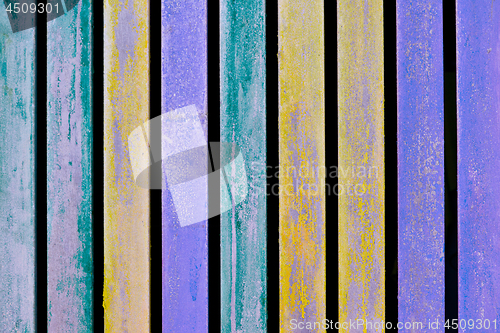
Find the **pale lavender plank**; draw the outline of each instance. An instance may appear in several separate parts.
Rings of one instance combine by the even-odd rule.
[[[0,332],[33,332],[35,328],[35,269],[34,265],[35,251],[34,225],[35,221],[34,163],[35,151],[34,131],[35,115],[35,28],[13,33],[4,8],[0,8]]]
[[[49,332],[87,332],[93,330],[93,291],[92,224],[92,83],[92,9],[88,2],[80,2],[68,14],[52,21],[47,24],[47,199],[47,298],[48,305],[47,323]]]

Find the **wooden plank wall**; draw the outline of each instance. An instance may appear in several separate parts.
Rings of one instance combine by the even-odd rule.
[[[458,259],[459,279],[458,312],[461,323],[460,331],[489,332],[500,330],[500,186],[500,119],[498,115],[500,108],[500,3],[488,1],[456,0],[457,62],[458,186]],[[468,325],[471,318],[473,322],[472,328]],[[489,323],[489,330],[486,326],[486,319]]]
[[[150,213],[149,190],[137,186],[134,181],[128,148],[128,137],[131,132],[149,119],[149,0],[131,0],[124,2],[116,0],[105,0],[104,5],[104,239],[104,294],[105,332],[148,332],[150,325],[149,233]]]
[[[315,322],[325,319],[325,199],[324,186],[325,182],[324,65],[324,23],[323,2],[316,0],[303,0],[299,1],[279,0],[278,5],[278,33],[279,43],[278,50],[279,72],[279,139],[280,191],[279,195],[280,207],[279,243],[280,247],[280,332],[292,332],[291,321],[304,322]],[[325,330],[317,328],[313,332],[325,332]]]
[[[338,107],[339,215],[339,323],[360,320],[373,323],[381,323],[385,318],[385,208],[384,149],[384,75],[383,0],[343,0],[337,2],[338,52]],[[355,332],[362,332],[365,328],[358,328]],[[354,331],[341,329],[341,332]]]
[[[206,144],[207,136],[207,10],[207,1],[180,0],[172,1],[163,0],[162,5],[162,115],[165,125],[162,129],[162,149],[164,153],[193,148],[199,143]],[[201,214],[206,214],[200,221],[184,221],[192,224],[182,226],[178,213],[190,209],[187,205],[175,203],[171,191],[173,187],[167,177],[167,170],[173,167],[166,164],[170,161],[163,155],[163,178],[166,186],[162,189],[162,254],[163,332],[208,332],[208,218],[207,211],[200,211],[203,207],[198,208]],[[179,112],[177,118],[168,118],[168,112]],[[173,166],[175,170],[189,168],[194,169],[188,165]],[[190,195],[189,189],[181,190],[179,194]],[[199,191],[206,190],[206,184],[197,187]],[[194,181],[204,182],[202,177]],[[189,115],[183,111],[194,111]],[[182,137],[181,132],[187,135]]]
[[[94,279],[92,250],[93,246],[92,223],[92,153],[93,128],[92,123],[93,100],[92,73],[92,34],[93,20],[91,2],[81,2],[64,16],[47,23],[47,183],[47,312],[48,332],[84,332],[93,331],[93,301]]]
[[[5,10],[2,7],[0,17],[0,216],[0,332],[31,332],[35,330],[35,180],[35,81],[36,60],[35,55],[35,28],[13,33]]]
[[[398,251],[399,322],[423,322],[427,328],[421,332],[444,332],[444,300],[445,296],[444,277],[444,90],[442,1],[397,2],[397,55],[398,109]],[[428,327],[428,323],[438,320],[440,329],[434,330]],[[399,332],[412,332],[413,330],[404,328]]]
[[[149,120],[149,0],[104,1],[104,133],[92,133],[92,18],[91,1],[65,1],[68,13],[48,23],[47,56],[47,192],[48,331],[100,331],[93,325],[93,306],[94,279],[92,251],[92,178],[92,140],[104,135],[104,305],[105,332],[148,332],[150,328],[150,292],[150,269],[150,191],[135,184],[127,136]],[[379,326],[353,330],[382,332],[385,310],[384,48],[382,0],[338,0],[338,64],[339,323],[362,320]],[[291,332],[301,322],[321,322],[326,316],[325,222],[324,19],[322,0],[278,0],[280,215],[279,225],[280,287],[280,332]],[[399,322],[444,321],[444,127],[442,2],[397,2],[398,158],[398,238]],[[500,328],[500,203],[500,117],[500,3],[482,0],[457,0],[456,14],[457,42],[459,306],[460,331],[488,332]],[[236,143],[245,162],[248,192],[244,201],[221,214],[221,328],[222,332],[267,331],[266,202],[266,104],[265,1],[223,0],[220,4],[221,141]],[[0,331],[35,331],[35,27],[14,33],[4,10],[0,12],[0,307]],[[189,129],[199,131],[196,145],[207,140],[207,1],[162,1],[162,115],[175,111],[185,115]],[[162,331],[202,332],[208,330],[207,220],[181,227],[179,210],[188,206],[176,207],[164,173],[162,209],[162,222]],[[221,152],[222,161],[235,159],[237,150]],[[163,139],[170,134],[168,124],[164,122]],[[315,326],[307,330],[324,333],[324,328]]]
[[[267,291],[266,182],[266,94],[265,5],[265,1],[223,0],[220,4],[220,72],[221,105],[220,116],[220,141],[235,143],[239,149],[221,149],[221,161],[233,161],[241,153],[245,166],[247,188],[239,188],[247,193],[236,193],[238,185],[230,182],[232,197],[244,194],[245,198],[239,205],[232,200],[230,209],[221,213],[221,332],[267,332]],[[223,166],[230,180],[241,174],[237,164]]]

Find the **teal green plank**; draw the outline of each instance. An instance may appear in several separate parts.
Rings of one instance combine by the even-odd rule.
[[[247,198],[238,205],[232,199],[232,207],[221,215],[221,332],[267,332],[266,240],[266,132],[265,39],[265,2],[261,0],[254,1],[242,0],[222,0],[221,4],[220,21],[220,56],[221,104],[220,127],[221,142],[233,142],[238,145],[245,163],[248,186]],[[232,153],[221,151],[221,160],[232,160],[238,156],[223,156],[237,153],[233,149]],[[229,167],[228,178],[235,171]]]

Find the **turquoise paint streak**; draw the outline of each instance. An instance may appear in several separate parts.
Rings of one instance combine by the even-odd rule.
[[[83,1],[65,15],[48,23],[47,54],[47,226],[48,269],[47,274],[48,332],[86,332],[93,331],[93,300],[92,213],[92,84],[91,80],[92,66],[92,2]]]
[[[1,9],[0,14],[0,332],[33,332],[35,328],[34,323],[35,310],[34,245],[34,156],[35,60],[34,52],[35,40],[35,30],[31,29],[13,34],[5,11]]]
[[[266,115],[265,103],[266,95],[265,76],[265,2],[260,0],[254,1],[240,1],[222,0],[221,4],[220,19],[221,24],[220,37],[220,64],[221,98],[220,132],[221,142],[234,142],[240,147],[245,163],[248,185],[248,196],[244,201],[221,215],[221,332],[267,332],[266,239]],[[221,152],[221,161],[235,158],[234,151]],[[225,169],[228,175],[238,171]]]

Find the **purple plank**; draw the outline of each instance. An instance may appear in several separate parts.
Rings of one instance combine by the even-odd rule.
[[[183,116],[188,130],[192,131],[193,141],[206,141],[207,135],[206,119],[207,61],[206,1],[184,1],[178,0],[172,1],[162,0],[162,115],[174,111]],[[173,185],[166,182],[165,187],[162,191],[162,252],[163,256],[162,273],[162,284],[163,332],[203,332],[208,330],[207,220],[181,227],[181,214],[186,207],[175,203],[172,193]],[[180,138],[173,136],[170,130],[173,124],[164,122],[162,132],[162,149],[165,151],[167,145],[173,149],[190,146],[189,137]],[[167,182],[165,159],[163,178]],[[172,144],[173,139],[178,141]]]
[[[462,322],[460,331],[464,332],[465,321],[474,320],[472,329],[467,324],[467,330],[475,332],[491,332],[500,330],[500,133],[500,2],[487,0],[458,0],[456,9],[457,17],[457,91],[458,133],[458,214],[459,318]],[[490,329],[483,328],[489,324],[485,321],[489,321]]]
[[[398,97],[398,275],[399,322],[411,323],[412,329],[404,328],[399,332],[414,332],[417,327],[419,332],[444,332],[443,322],[444,318],[444,110],[442,0],[423,1],[397,1],[397,67]],[[436,319],[440,329],[436,329]]]

